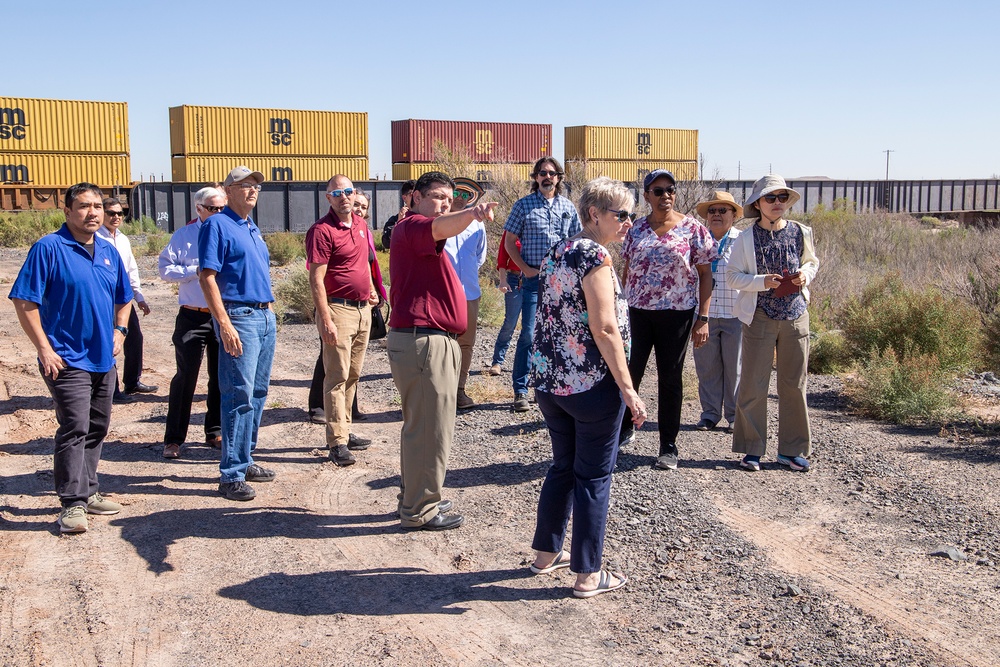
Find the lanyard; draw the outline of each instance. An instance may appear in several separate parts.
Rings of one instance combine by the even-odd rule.
[[[718,259],[712,261],[711,266],[712,272],[715,273],[717,269],[718,263],[722,258],[724,251],[729,240],[729,236],[732,229],[731,227],[719,242],[717,254],[718,254]]]

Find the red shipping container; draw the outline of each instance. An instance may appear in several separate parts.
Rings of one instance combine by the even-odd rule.
[[[392,163],[438,162],[434,153],[435,142],[439,140],[451,151],[465,146],[473,163],[532,163],[538,159],[551,154],[552,124],[504,123],[461,121],[408,120],[392,121]]]

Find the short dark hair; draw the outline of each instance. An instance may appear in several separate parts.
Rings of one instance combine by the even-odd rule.
[[[560,195],[563,189],[563,182],[564,171],[562,166],[556,158],[549,156],[540,159],[535,162],[530,175],[532,180],[531,187],[531,193],[538,192],[539,185],[535,179],[544,164],[551,163],[559,174],[559,180],[556,185],[555,194]]]
[[[72,208],[74,201],[81,195],[86,192],[90,192],[96,195],[104,201],[104,192],[97,186],[87,182],[82,182],[69,187],[64,194],[65,206],[68,208]]]
[[[415,189],[416,181],[412,179],[404,182],[401,188],[400,196],[405,196],[411,193]]]
[[[105,210],[110,206],[114,205],[121,206],[119,200],[113,197],[103,197],[102,204]]]
[[[447,174],[437,171],[431,171],[422,175],[415,181],[414,189],[419,192],[423,197],[435,185],[446,185],[454,191],[455,183]]]

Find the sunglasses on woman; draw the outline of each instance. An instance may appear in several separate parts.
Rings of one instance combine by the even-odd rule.
[[[671,195],[675,194],[676,190],[675,186],[669,186],[665,187],[655,187],[648,190],[656,197],[660,197],[666,194]]]
[[[637,215],[624,210],[604,209],[610,212],[614,213],[618,222],[623,223],[627,221],[632,221],[633,223],[637,216]]]
[[[789,198],[789,194],[787,192],[779,194],[767,194],[762,197],[767,203],[772,204],[776,201],[783,203],[787,202]]]

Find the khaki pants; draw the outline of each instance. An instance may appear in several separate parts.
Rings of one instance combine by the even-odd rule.
[[[327,305],[339,335],[336,347],[323,343],[323,359],[325,375],[323,386],[327,444],[330,449],[338,445],[347,445],[351,429],[351,410],[367,347],[371,323],[371,308],[367,304],[360,308],[332,303]]]
[[[461,353],[457,341],[445,335],[432,335],[390,331],[387,341],[387,348],[393,380],[401,396],[403,423],[400,440],[400,492],[397,497],[402,527],[414,527],[422,525],[437,515],[455,424],[457,390]]]
[[[471,365],[476,335],[479,306],[480,300],[476,299],[467,301],[467,311],[468,323],[467,330],[457,338],[461,350],[461,363],[458,382],[458,387],[460,391],[465,389]]]
[[[767,403],[772,361],[776,356],[778,407],[778,454],[789,457],[802,456],[807,457],[811,451],[811,435],[806,400],[807,368],[809,348],[809,317],[807,312],[795,320],[772,320],[758,308],[751,325],[743,324],[742,345],[742,365],[737,400],[736,420],[734,425],[733,452],[761,456],[766,452],[767,432]]]

